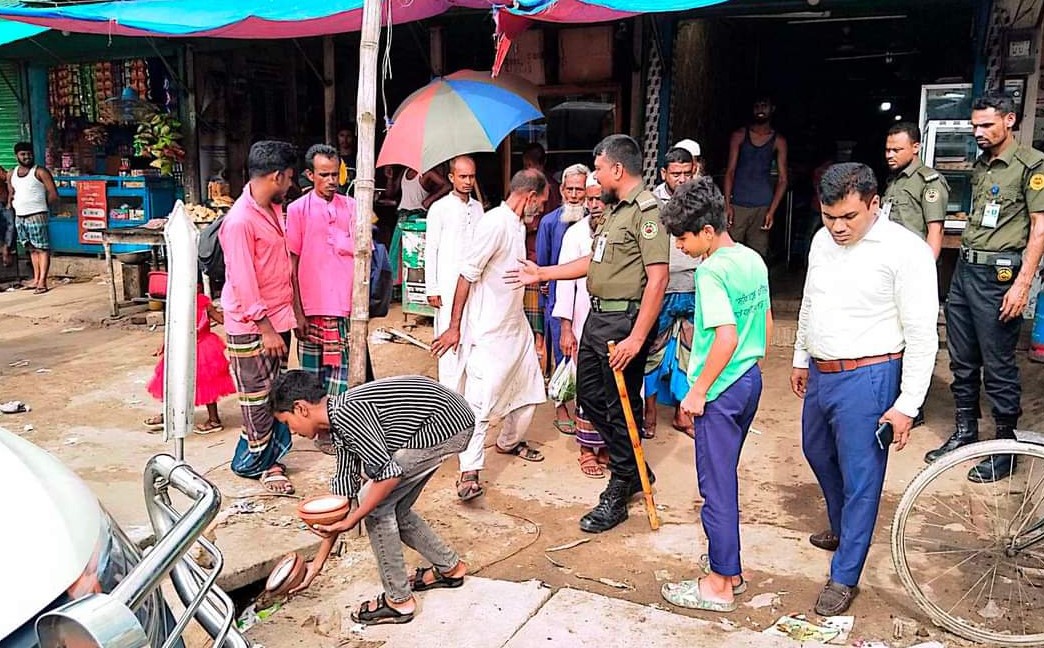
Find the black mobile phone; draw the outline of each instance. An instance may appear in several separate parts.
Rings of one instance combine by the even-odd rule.
[[[883,450],[887,449],[888,446],[892,444],[894,437],[894,431],[891,423],[886,421],[879,426],[876,431],[875,434],[879,447]]]

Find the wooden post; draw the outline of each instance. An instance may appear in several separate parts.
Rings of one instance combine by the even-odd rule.
[[[182,97],[184,104],[182,111],[185,119],[183,129],[184,139],[185,159],[182,166],[186,202],[203,204],[207,199],[201,187],[205,186],[200,176],[200,154],[198,142],[198,123],[196,87],[196,75],[194,59],[194,53],[192,45],[186,45],[183,51],[181,70],[186,87],[186,93]]]
[[[444,63],[443,27],[436,25],[430,27],[429,32],[430,43],[429,41],[431,68],[432,75],[436,77],[445,75]]]
[[[357,103],[357,176],[355,182],[355,195],[357,210],[353,296],[349,340],[349,386],[353,387],[365,382],[369,312],[369,281],[372,252],[372,226],[375,179],[377,63],[381,24],[381,0],[364,0],[360,48],[360,64]]]
[[[336,144],[336,94],[335,71],[335,51],[333,35],[325,35],[323,39],[323,61],[324,95],[325,142],[332,145]]]

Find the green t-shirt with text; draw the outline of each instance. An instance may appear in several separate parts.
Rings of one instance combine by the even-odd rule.
[[[706,401],[711,402],[727,389],[765,355],[767,342],[767,314],[770,308],[770,300],[767,267],[758,253],[740,243],[729,247],[722,247],[705,259],[696,269],[696,301],[694,317],[694,330],[688,374],[689,385],[693,385],[703,369],[715,336],[715,329],[721,326],[736,325],[738,341],[734,354],[708,392]]]

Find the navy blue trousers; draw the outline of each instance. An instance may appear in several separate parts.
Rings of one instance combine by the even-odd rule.
[[[695,452],[699,492],[704,501],[701,511],[701,519],[708,542],[708,555],[711,568],[715,573],[725,576],[734,576],[742,573],[740,554],[738,486],[737,466],[741,450],[756,413],[762,390],[762,377],[760,367],[756,364],[715,399],[707,403],[703,415],[694,419]]]
[[[841,539],[831,563],[831,580],[848,586],[857,585],[864,566],[877,518],[889,449],[880,449],[875,434],[880,417],[891,407],[898,396],[901,373],[901,359],[838,373],[820,373],[812,362],[802,416],[803,450],[824,494],[831,531]]]

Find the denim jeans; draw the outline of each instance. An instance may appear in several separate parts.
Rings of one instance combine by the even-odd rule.
[[[436,446],[422,449],[400,449],[391,456],[403,470],[399,484],[365,519],[366,528],[387,599],[394,602],[408,601],[412,594],[401,544],[405,544],[416,551],[441,572],[451,571],[459,561],[459,555],[447,545],[412,508],[424,488],[443,461],[463,450],[472,436],[473,428],[468,428]],[[372,482],[368,482],[360,491],[360,500],[365,499],[365,492]]]

